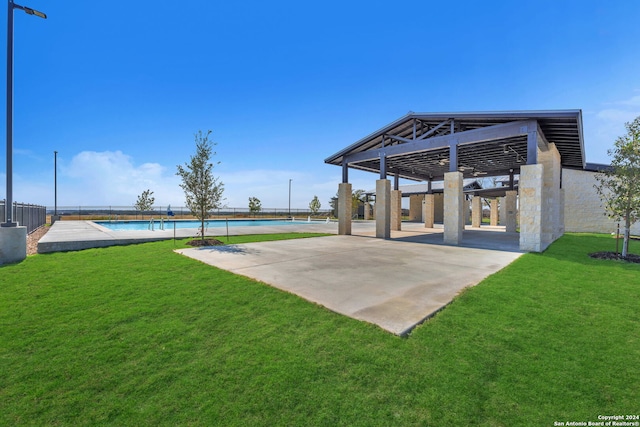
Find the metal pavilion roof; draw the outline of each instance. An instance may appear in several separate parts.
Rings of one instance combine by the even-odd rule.
[[[325,163],[339,165],[346,159],[348,167],[373,172],[380,172],[381,161],[370,154],[387,149],[391,154],[386,159],[386,169],[388,173],[414,180],[442,179],[445,173],[449,171],[450,149],[442,140],[460,137],[463,142],[457,145],[457,157],[459,169],[466,177],[505,175],[511,172],[519,173],[520,166],[527,164],[527,126],[537,126],[538,132],[546,142],[555,143],[560,154],[563,167],[583,169],[585,164],[581,110],[547,110],[541,111],[476,112],[448,113],[410,113],[325,159]],[[502,129],[516,129],[519,124],[525,125],[522,132],[512,131],[506,132]]]

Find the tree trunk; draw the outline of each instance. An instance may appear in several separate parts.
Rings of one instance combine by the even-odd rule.
[[[201,212],[201,240],[204,241],[204,216]]]
[[[624,259],[628,256],[628,252],[630,237],[630,228],[631,226],[630,215],[626,215],[625,219],[624,234],[623,241],[622,254],[621,254]]]

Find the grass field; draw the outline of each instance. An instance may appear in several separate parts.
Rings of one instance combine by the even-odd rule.
[[[554,422],[597,421],[598,415],[639,414],[640,406],[640,265],[590,259],[587,253],[615,249],[613,238],[600,235],[566,235],[542,254],[526,254],[505,269],[466,291],[443,311],[402,339],[373,326],[342,316],[261,283],[228,273],[172,252],[186,244],[169,241],[28,257],[23,263],[0,267],[0,425],[177,425],[272,426],[277,425],[378,426],[397,425],[552,426]],[[294,236],[232,236],[232,243]],[[640,242],[633,241],[630,252],[640,253]]]

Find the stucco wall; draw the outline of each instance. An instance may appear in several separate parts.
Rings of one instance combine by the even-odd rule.
[[[562,169],[562,186],[564,190],[565,210],[564,214],[565,228],[565,232],[589,232],[608,233],[615,232],[617,222],[610,219],[605,215],[605,210],[602,202],[594,187],[597,182],[595,178],[596,173],[587,171],[568,169]],[[636,235],[640,235],[640,223],[637,223],[632,226],[631,232]]]

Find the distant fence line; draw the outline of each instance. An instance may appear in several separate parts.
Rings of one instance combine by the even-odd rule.
[[[44,206],[17,202],[13,202],[13,211],[12,220],[22,226],[27,226],[27,233],[31,233],[38,228],[46,224],[47,218],[47,208]],[[4,222],[5,220],[6,199],[0,200],[0,222]]]
[[[128,206],[58,206],[56,211],[61,220],[90,220],[145,219],[152,217],[160,218],[168,216],[169,206],[158,206],[146,211],[140,211]],[[247,208],[238,208],[224,207],[210,211],[210,217],[217,218],[279,218],[286,217],[331,216],[333,211],[329,209],[320,209],[315,215],[309,209],[263,208],[258,212],[252,212]],[[169,207],[176,219],[184,219],[193,218],[188,207]],[[53,215],[55,210],[51,207],[47,207],[47,214]]]

